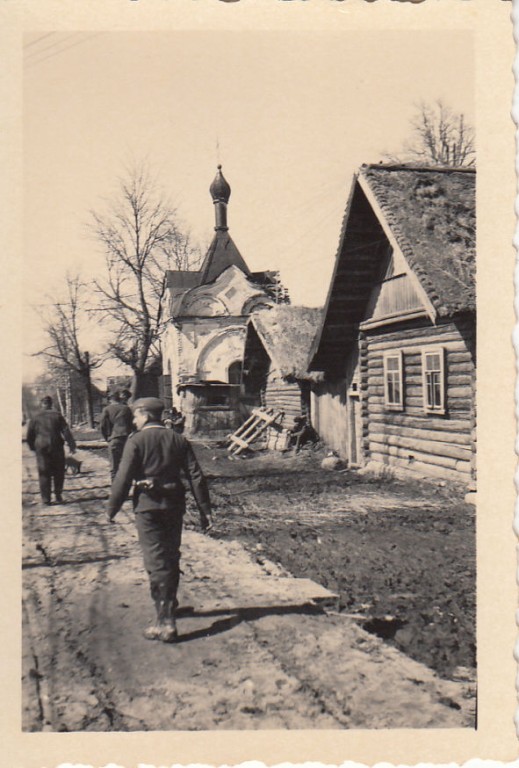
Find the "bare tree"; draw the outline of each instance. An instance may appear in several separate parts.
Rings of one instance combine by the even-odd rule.
[[[418,105],[416,113],[411,122],[412,132],[411,138],[404,143],[401,153],[387,154],[383,158],[392,162],[415,164],[424,164],[436,166],[473,167],[476,162],[475,142],[473,128],[466,120],[463,114],[452,111],[442,100],[429,104],[423,102]]]
[[[200,260],[200,251],[191,242],[190,234],[182,229],[175,209],[170,206],[158,189],[146,165],[130,170],[120,179],[117,194],[103,213],[91,211],[92,232],[103,247],[106,264],[106,277],[95,281],[95,287],[101,297],[101,316],[108,319],[112,335],[108,345],[109,351],[121,362],[129,366],[134,372],[134,395],[138,395],[142,379],[149,367],[160,355],[160,338],[165,324],[164,303],[167,285],[166,269],[191,270]]]
[[[50,310],[41,315],[49,344],[37,354],[44,357],[49,371],[55,381],[65,382],[65,390],[69,398],[74,380],[79,381],[86,400],[87,416],[90,426],[94,426],[91,373],[103,363],[103,355],[92,355],[82,347],[80,337],[88,322],[87,313],[88,308],[86,284],[79,275],[66,274],[66,295],[64,300],[54,297],[48,297],[50,301]]]

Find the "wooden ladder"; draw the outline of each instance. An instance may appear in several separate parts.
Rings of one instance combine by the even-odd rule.
[[[267,410],[261,408],[253,409],[251,416],[237,429],[235,433],[229,436],[230,443],[228,447],[228,451],[235,456],[239,455],[242,451],[248,449],[250,446],[266,429],[283,416],[283,412],[275,412],[271,409]]]

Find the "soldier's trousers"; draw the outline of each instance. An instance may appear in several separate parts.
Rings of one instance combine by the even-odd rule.
[[[111,439],[108,445],[111,465],[111,469],[110,472],[112,481],[113,481],[120,463],[127,438],[125,435],[121,437],[115,437]]]
[[[61,497],[64,483],[65,469],[65,459],[63,446],[49,450],[36,449],[36,457],[41,497],[45,503],[51,502],[51,486],[53,481],[54,487],[54,491],[56,498]]]
[[[178,606],[177,595],[180,573],[180,550],[182,531],[184,504],[179,504],[176,508],[167,510],[159,510],[136,513],[136,523],[145,567],[149,576],[151,595],[154,600],[172,601],[175,608]]]

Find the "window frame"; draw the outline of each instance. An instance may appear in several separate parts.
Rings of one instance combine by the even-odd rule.
[[[404,411],[404,387],[403,364],[403,354],[402,350],[392,350],[384,352],[383,359],[383,372],[384,394],[384,405],[386,410],[397,411]],[[398,359],[398,366],[396,370],[398,377],[398,382],[400,395],[399,402],[389,401],[389,381],[388,376],[389,372],[388,363],[389,359]],[[396,372],[392,370],[391,373]]]
[[[445,348],[442,346],[428,346],[421,349],[422,384],[423,396],[423,409],[426,414],[445,415],[446,411],[446,383]],[[440,404],[437,406],[430,404],[428,394],[430,390],[427,377],[429,373],[437,373],[439,374],[439,380]],[[440,363],[438,371],[428,371],[427,366],[427,358],[434,355],[438,355]]]

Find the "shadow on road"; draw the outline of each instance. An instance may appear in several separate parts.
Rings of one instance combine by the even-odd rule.
[[[116,561],[118,560],[127,559],[127,555],[100,555],[102,556],[80,559],[62,559],[58,557],[47,562],[35,562],[27,561],[22,564],[22,570],[40,567],[46,567],[53,568],[57,566],[71,565],[75,566],[80,565],[96,563],[104,563],[108,561]]]
[[[206,611],[195,611],[188,607],[180,608],[177,613],[177,618],[188,617],[192,618],[226,616],[226,618],[219,619],[206,628],[192,631],[178,636],[176,644],[184,643],[193,640],[213,636],[228,631],[243,622],[252,622],[267,616],[280,615],[315,615],[322,614],[323,610],[318,606],[306,604],[302,605],[268,606],[262,607],[244,607],[233,609],[217,609]]]

